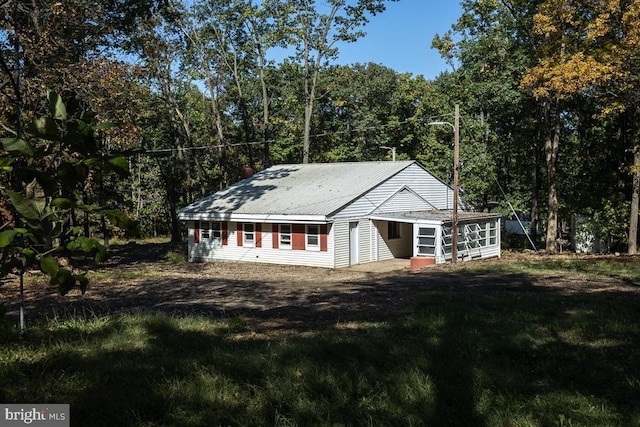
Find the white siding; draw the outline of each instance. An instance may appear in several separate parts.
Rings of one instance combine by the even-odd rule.
[[[371,244],[372,237],[371,234],[371,221],[367,220],[361,220],[358,227],[359,233],[359,263],[364,263],[372,261]]]
[[[376,209],[374,213],[391,213],[396,212],[419,211],[424,211],[433,209],[435,208],[408,188],[403,188],[395,194]]]
[[[386,260],[394,258],[391,249],[388,244],[387,233],[387,221],[376,221],[378,232],[378,260]]]
[[[331,224],[327,225],[328,232],[327,241],[327,251],[309,250],[273,249],[273,229],[272,224],[262,224],[262,248],[237,246],[238,238],[237,222],[228,222],[228,244],[214,250],[208,250],[200,244],[194,244],[193,222],[189,222],[188,244],[189,248],[189,261],[221,262],[254,262],[334,268],[334,228]]]
[[[425,200],[436,209],[451,209],[453,199],[451,189],[446,185],[434,177],[423,169],[418,164],[413,164],[388,180],[382,183],[335,214],[333,218],[338,219],[361,218],[366,216],[386,201],[394,194],[406,186],[408,187]],[[420,206],[405,206],[406,211],[419,210]]]

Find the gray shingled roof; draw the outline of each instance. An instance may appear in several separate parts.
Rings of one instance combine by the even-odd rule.
[[[381,183],[413,164],[416,161],[387,162],[289,164],[274,166],[256,174],[252,177],[238,182],[222,190],[191,204],[180,210],[181,217],[198,213],[239,214],[301,215],[330,215]]]

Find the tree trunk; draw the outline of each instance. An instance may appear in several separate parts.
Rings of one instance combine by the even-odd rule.
[[[634,148],[633,182],[631,206],[628,241],[628,254],[633,255],[637,254],[638,221],[640,200],[640,145],[636,144]]]
[[[203,69],[205,73],[205,82],[206,86],[209,91],[211,109],[213,117],[213,127],[215,130],[218,142],[218,148],[219,164],[221,172],[219,187],[219,189],[225,188],[228,184],[227,163],[227,150],[222,118],[222,114],[219,107],[216,87],[216,83],[213,78],[211,71],[203,57]]]
[[[538,235],[539,213],[539,192],[540,188],[539,169],[539,162],[540,158],[539,153],[539,144],[541,140],[542,118],[540,109],[538,107],[538,111],[537,118],[538,116],[537,130],[532,149],[531,189],[532,196],[531,203],[531,228],[530,232],[531,238],[537,248],[538,245]]]
[[[107,225],[106,217],[104,213],[102,214],[101,215],[101,227],[103,236],[104,246],[105,248],[109,249],[110,245],[109,232]]]
[[[305,85],[305,106],[304,129],[303,163],[309,163],[310,145],[311,124],[313,112],[316,90],[319,73],[318,69],[319,63],[314,71],[311,79],[306,78]]]
[[[308,50],[307,43],[305,43],[305,49],[307,52],[305,55],[304,78],[304,125],[303,148],[303,163],[305,164],[309,163],[310,141],[311,118],[312,118],[314,99],[314,81],[309,77],[310,70],[308,58]]]
[[[532,193],[531,206],[531,228],[530,232],[531,238],[536,245],[538,244],[538,234],[537,232],[539,220],[539,210],[538,193],[539,189],[538,166],[538,147],[537,141],[533,148],[533,164],[531,174],[531,189]]]
[[[310,136],[311,122],[313,107],[313,99],[308,99],[305,104],[304,130],[303,155],[303,163],[309,163],[310,143]]]
[[[271,166],[270,153],[269,130],[269,105],[268,92],[264,72],[264,68],[262,56],[260,56],[260,71],[259,73],[262,92],[263,123],[264,129],[264,167],[267,168]]]
[[[182,238],[181,233],[180,221],[178,217],[178,196],[174,190],[175,189],[170,189],[168,192],[169,212],[171,224],[171,242],[175,243],[180,242]]]
[[[548,192],[548,213],[547,224],[546,247],[547,253],[554,254],[558,252],[557,238],[558,232],[558,203],[557,192],[556,171],[560,134],[560,120],[559,101],[556,99],[555,123],[552,132],[547,133],[545,144],[546,163],[549,189]]]

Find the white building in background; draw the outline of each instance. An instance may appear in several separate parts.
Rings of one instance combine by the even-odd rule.
[[[432,175],[416,161],[378,162],[276,165],[180,209],[179,217],[188,225],[188,252],[190,261],[231,262],[255,262],[335,268],[395,258],[419,258],[430,263],[443,263],[451,261],[452,189]],[[462,261],[500,256],[500,217],[495,214],[467,212],[460,210],[458,222],[458,259]]]

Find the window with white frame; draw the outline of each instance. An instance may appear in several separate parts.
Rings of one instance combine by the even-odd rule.
[[[474,249],[486,246],[486,238],[481,235],[482,227],[484,227],[484,224],[473,223],[465,225],[465,239],[469,248]]]
[[[451,254],[452,252],[452,228],[450,227],[443,227],[442,230],[442,241],[441,252],[444,254]]]
[[[279,248],[284,249],[292,249],[292,234],[291,225],[287,224],[281,224],[279,227]]]
[[[489,245],[497,245],[497,237],[498,233],[497,226],[497,221],[493,221],[488,223],[488,225]]]
[[[201,242],[207,242],[211,239],[210,221],[200,221],[200,236]]]
[[[222,226],[220,222],[212,221],[200,221],[200,243],[204,243],[211,244],[217,246],[222,246]]]
[[[452,237],[452,227],[442,227],[442,245],[441,252],[444,254],[452,254],[452,246],[453,242]],[[466,238],[464,232],[464,228],[459,226],[457,229],[457,251],[459,252],[466,249]]]
[[[436,251],[436,227],[418,227],[418,255],[423,256],[434,256]]]
[[[480,226],[478,233],[479,233],[479,241],[481,242],[481,246],[483,246],[483,247],[488,245],[487,238],[487,233],[488,223],[481,223]]]
[[[319,226],[315,225],[306,225],[306,249],[311,250],[320,250],[320,245]]]
[[[463,226],[458,226],[457,229],[457,249],[458,253],[467,250],[467,236],[464,224]]]
[[[256,246],[255,245],[255,227],[253,223],[244,223],[243,226],[243,246],[250,247]]]

